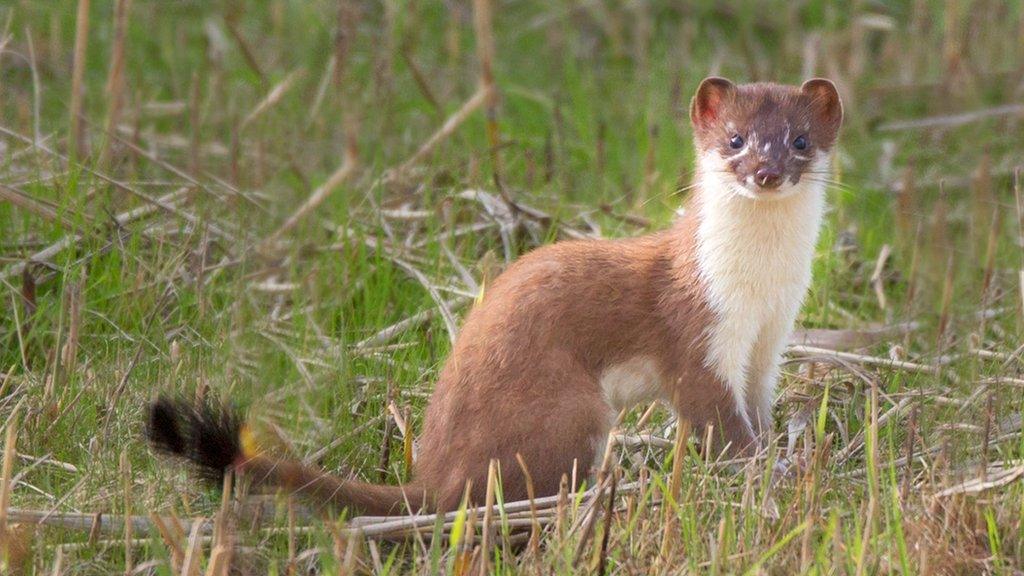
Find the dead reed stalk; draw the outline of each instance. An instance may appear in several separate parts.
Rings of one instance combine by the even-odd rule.
[[[491,0],[473,0],[474,27],[480,70],[480,85],[485,92],[486,128],[494,183],[499,192],[505,200],[509,200],[502,178],[501,157],[500,151],[501,147],[498,119],[498,106],[499,94],[495,83],[493,67],[495,48],[493,28],[493,12]]]
[[[353,175],[357,167],[358,161],[356,148],[353,139],[346,148],[342,165],[329,176],[327,180],[314,190],[310,196],[282,225],[263,241],[261,245],[263,249],[268,249],[285,234],[295,228],[298,224],[323,203],[331,193]]]
[[[1014,189],[1015,205],[1018,223],[1018,236],[1017,240],[1021,253],[1018,273],[1019,279],[1019,289],[1021,301],[1021,317],[1024,318],[1024,190],[1022,190],[1021,173],[1021,168],[1017,167],[1014,173]]]
[[[114,136],[118,129],[123,104],[125,85],[124,71],[125,67],[125,48],[127,40],[127,27],[131,0],[117,0],[114,9],[114,34],[106,88],[107,102],[107,118],[104,143],[100,158],[100,165],[109,167],[111,159]]]
[[[90,0],[78,0],[75,43],[73,57],[72,83],[69,107],[69,133],[68,150],[72,158],[81,158],[85,156],[85,145],[82,120],[85,62],[89,31],[89,18]]]
[[[127,451],[125,450],[121,452],[120,461],[120,467],[122,484],[124,517],[128,518],[132,516],[132,478],[131,467]],[[123,535],[124,547],[124,556],[125,574],[131,574],[133,566],[133,547],[131,543],[133,540],[133,522],[125,522]]]
[[[386,180],[393,180],[401,175],[406,174],[430,154],[438,144],[447,139],[452,134],[477,110],[484,105],[489,97],[489,90],[482,85],[456,112],[449,116],[441,127],[436,131],[421,145],[419,149],[395,170],[390,175]]]
[[[663,507],[663,532],[659,552],[658,561],[661,566],[670,566],[676,539],[675,529],[678,521],[677,513],[682,484],[682,465],[686,452],[692,424],[686,420],[681,420],[677,423],[677,427],[673,451],[672,474],[668,492],[665,496]]]
[[[8,419],[5,431],[5,439],[2,463],[0,467],[0,536],[6,536],[9,528],[8,515],[13,487],[12,483],[14,462],[16,457],[16,448],[18,432],[20,405],[13,412]],[[0,552],[4,551],[0,546]]]
[[[479,572],[480,576],[486,576],[490,570],[490,562],[491,548],[493,537],[493,522],[495,495],[498,479],[498,461],[492,459],[489,464],[488,472],[487,485],[485,495],[485,506],[483,522],[482,526],[480,568]]]

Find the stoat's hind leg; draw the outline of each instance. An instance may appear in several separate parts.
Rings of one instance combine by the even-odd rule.
[[[491,385],[500,387],[509,400],[500,398],[484,403],[462,397],[444,399],[449,405],[437,408],[445,413],[433,415],[457,423],[457,430],[447,430],[427,424],[420,441],[421,455],[417,463],[419,476],[428,485],[438,486],[439,508],[451,510],[459,506],[465,492],[467,480],[471,482],[471,503],[483,505],[486,492],[489,462],[493,459],[499,460],[504,499],[509,502],[528,498],[527,478],[516,454],[521,456],[529,473],[534,497],[557,495],[563,474],[571,477],[575,466],[579,482],[587,478],[599,445],[603,448],[613,417],[595,378],[570,355],[555,350],[529,364],[487,371],[485,365],[459,377],[486,379]]]

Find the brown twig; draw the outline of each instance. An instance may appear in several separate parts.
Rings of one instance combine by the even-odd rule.
[[[73,158],[80,158],[85,156],[85,146],[81,122],[83,103],[84,77],[86,52],[88,44],[90,0],[79,0],[77,9],[75,45],[73,59],[71,95],[69,105],[69,149]]]
[[[110,135],[115,134],[120,120],[125,84],[124,76],[125,60],[125,47],[127,40],[127,32],[128,16],[132,0],[116,0],[114,14],[114,33],[106,89],[108,109],[107,108],[106,137],[101,155],[101,165],[109,166],[111,158],[112,143]]]
[[[81,164],[82,170],[117,188],[182,219],[198,227],[204,226],[212,232],[234,243],[234,235],[209,222],[201,222],[199,218],[189,213],[180,210],[160,198],[155,198],[129,185],[110,176],[103,172]],[[32,145],[32,140],[0,125],[0,133]],[[41,143],[36,143],[37,148],[63,161],[72,161],[72,159],[57,152]]]
[[[314,190],[310,196],[281,226],[265,239],[261,246],[266,249],[295,227],[321,204],[338,187],[350,178],[356,169],[357,161],[354,150],[346,150],[345,159],[340,167],[328,177],[326,181]]]
[[[436,131],[422,144],[418,150],[397,168],[385,175],[385,181],[396,180],[405,175],[416,165],[420,163],[426,156],[430,154],[439,143],[445,140],[478,109],[485,104],[489,93],[485,87],[481,86],[456,112],[449,116],[441,127]]]
[[[493,68],[495,49],[493,26],[493,13],[491,0],[473,0],[474,29],[480,70],[480,85],[485,92],[486,122],[486,129],[492,166],[493,181],[502,197],[514,211],[514,206],[503,183],[500,150],[500,136],[497,118],[498,112],[498,92],[495,82]]]
[[[13,264],[4,270],[0,271],[0,282],[23,273],[29,262],[48,262],[64,250],[75,245],[82,237],[78,234],[70,234],[43,249],[36,252],[28,257],[26,261]],[[157,209],[157,205],[149,204],[128,210],[115,216],[114,220],[120,227],[153,214]],[[187,196],[188,188],[182,188],[158,198],[161,203],[173,205]]]
[[[232,14],[225,16],[226,26],[233,39],[234,39],[246,63],[256,74],[262,83],[266,85],[267,79],[266,74],[260,65],[253,52],[249,44],[241,33],[237,25],[237,15]]]
[[[883,123],[876,129],[882,132],[937,128],[952,128],[991,118],[1006,116],[1018,116],[1024,114],[1024,104],[1008,104],[1000,106],[956,114],[909,120],[899,120]]]
[[[882,358],[866,355],[801,345],[790,345],[787,349],[788,353],[801,360],[818,359],[833,359],[844,360],[866,365],[878,366],[915,372],[931,374],[938,374],[940,370],[937,366],[930,366],[912,362]]]

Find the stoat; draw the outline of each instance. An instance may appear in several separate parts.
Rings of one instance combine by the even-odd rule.
[[[597,459],[618,411],[641,402],[660,400],[699,430],[712,425],[717,441],[734,455],[750,455],[771,429],[771,410],[781,354],[810,281],[812,257],[822,218],[831,156],[844,111],[834,83],[815,78],[798,87],[764,83],[739,85],[715,76],[701,82],[689,109],[697,152],[695,187],[682,217],[669,229],[633,239],[559,242],[533,251],[516,261],[493,283],[470,313],[438,380],[426,411],[413,478],[406,486],[387,486],[340,478],[300,463],[261,453],[245,438],[243,421],[236,415],[161,398],[150,407],[148,434],[156,448],[184,457],[217,475],[229,470],[303,494],[312,502],[365,514],[401,513],[408,507],[448,511],[458,506],[469,482],[472,502],[483,503],[490,460],[499,460],[505,501],[527,497],[526,480],[516,455],[523,457],[537,496],[557,493],[562,476]]]

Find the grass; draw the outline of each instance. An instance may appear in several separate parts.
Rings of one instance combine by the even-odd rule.
[[[1021,481],[1021,185],[1013,182],[1023,147],[1020,106],[1024,73],[1024,10],[1018,2],[771,3],[551,2],[494,2],[494,125],[482,106],[411,164],[418,148],[479,89],[478,42],[488,42],[488,27],[473,28],[474,2],[123,2],[123,34],[116,33],[114,1],[13,2],[0,7],[0,293],[0,426],[7,432],[0,512],[0,564],[24,573],[186,573],[335,571],[464,573],[485,557],[494,573],[659,572],[764,573],[1017,573],[1024,569],[1024,485]],[[840,342],[850,357],[797,349],[790,356],[775,413],[782,452],[804,464],[797,478],[773,487],[755,469],[741,475],[716,469],[694,450],[673,461],[674,422],[663,409],[638,426],[641,409],[627,417],[625,433],[643,438],[616,451],[617,493],[589,517],[592,491],[555,507],[538,549],[513,545],[522,531],[513,514],[497,513],[488,549],[482,549],[481,516],[461,515],[445,530],[395,543],[338,536],[335,522],[303,516],[279,498],[259,523],[225,505],[220,493],[151,455],[140,436],[143,407],[159,390],[230,397],[279,429],[292,450],[329,468],[394,483],[407,477],[407,447],[451,338],[435,302],[466,303],[510,259],[540,244],[575,235],[627,236],[666,226],[685,195],[693,160],[685,106],[697,82],[708,73],[795,83],[814,73],[837,80],[848,107],[829,213],[801,326]],[[214,542],[154,524],[169,516],[218,518]],[[340,183],[288,230],[281,226],[332,173]],[[148,527],[92,529],[94,514],[149,518]],[[16,511],[83,513],[84,525],[28,521]],[[854,343],[873,329],[907,322],[916,328]],[[501,193],[533,210],[505,219]],[[408,318],[424,319],[369,344],[359,343]],[[122,74],[110,74],[118,49],[125,54]],[[343,176],[336,172],[353,150],[358,159]],[[82,62],[80,88],[73,88],[74,61]],[[461,193],[486,190],[490,202]]]

